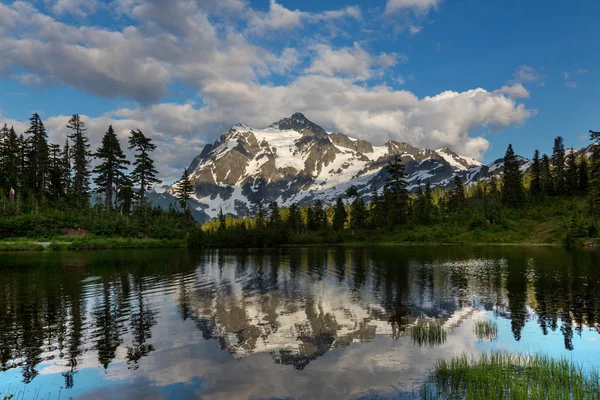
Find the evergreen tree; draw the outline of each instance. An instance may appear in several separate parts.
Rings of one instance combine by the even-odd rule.
[[[180,205],[184,211],[188,209],[187,203],[190,198],[190,196],[194,194],[194,189],[192,184],[190,180],[187,168],[185,168],[182,176],[178,183],[178,184],[175,190],[177,198],[179,199]]]
[[[541,191],[544,195],[548,195],[552,194],[554,185],[553,186],[553,181],[550,164],[550,157],[545,153],[542,157],[541,166],[540,177],[541,187]]]
[[[554,168],[553,182],[554,194],[561,196],[566,193],[566,186],[565,163],[566,162],[565,151],[563,137],[559,136],[555,138],[553,150],[552,161]]]
[[[388,212],[388,220],[392,223],[400,223],[405,221],[408,210],[409,193],[406,188],[407,184],[406,180],[405,167],[401,160],[401,156],[396,156],[393,161],[389,162],[386,168],[387,176],[385,186],[385,194],[388,195],[384,197],[385,206]]]
[[[257,209],[256,215],[255,217],[256,229],[260,231],[264,230],[266,226],[266,213],[264,208],[261,202],[258,202],[256,207]],[[220,223],[221,221],[221,216],[219,219]],[[224,222],[224,218],[223,216],[223,220]],[[222,209],[221,212],[222,214]]]
[[[281,219],[281,214],[278,203],[275,201],[269,204],[269,228],[277,230],[281,229],[283,226],[282,217]]]
[[[338,197],[335,206],[333,220],[333,229],[336,231],[340,231],[344,229],[347,218],[347,214],[344,203],[340,197]]]
[[[575,195],[579,188],[579,180],[578,167],[575,152],[573,148],[571,148],[566,160],[565,183],[566,181],[566,194],[571,195]]]
[[[579,188],[579,194],[585,194],[588,192],[589,184],[589,169],[587,156],[585,154],[581,156],[579,166],[578,172]]]
[[[150,158],[149,154],[157,148],[149,137],[146,137],[139,128],[137,131],[131,131],[129,141],[129,150],[133,149],[135,152],[134,170],[131,174],[133,184],[138,186],[137,198],[139,207],[145,205],[145,193],[154,185],[162,182],[155,176],[159,173],[155,168],[154,161]]]
[[[367,228],[367,224],[368,216],[366,206],[364,202],[360,197],[356,197],[352,204],[351,208],[350,219],[350,227],[354,230],[361,230]]]
[[[0,149],[2,164],[1,166],[3,175],[3,188],[8,192],[11,188],[14,190],[18,190],[19,185],[20,165],[20,144],[18,136],[17,136],[13,127],[4,131],[3,128],[2,140]]]
[[[523,205],[525,198],[521,172],[519,168],[519,165],[511,143],[509,145],[504,158],[504,167],[503,182],[502,199],[503,203],[511,207],[518,207]]]
[[[94,155],[100,162],[93,172],[97,175],[94,181],[97,186],[97,192],[105,194],[105,209],[107,213],[111,212],[113,207],[114,195],[117,192],[116,185],[120,177],[125,174],[123,171],[129,163],[126,158],[116,134],[113,129],[112,125],[110,125],[102,140],[101,146],[99,147]]]
[[[63,168],[63,164],[61,156],[61,150],[59,144],[49,144],[50,160],[49,187],[49,195],[51,199],[59,200],[63,198],[65,193],[64,192],[63,175],[64,173]]]
[[[74,114],[69,120],[66,127],[72,131],[66,136],[72,143],[70,151],[72,171],[73,172],[70,197],[76,207],[80,209],[86,208],[89,204],[90,182],[90,159],[91,155],[89,141],[86,135],[85,123],[83,122],[78,114]]]
[[[303,225],[302,221],[302,217],[298,205],[294,203],[290,206],[288,218],[286,222],[287,227],[289,230],[298,234],[301,230]]]
[[[326,229],[328,224],[327,221],[327,216],[322,204],[321,200],[317,200],[317,201],[314,205],[313,209],[314,213],[314,224],[315,230],[321,230]]]
[[[540,157],[540,152],[536,148],[534,155],[532,165],[530,171],[531,176],[530,193],[533,198],[538,197],[542,192],[542,163]]]
[[[40,116],[35,112],[30,119],[30,127],[25,133],[28,135],[25,146],[26,162],[25,160],[26,175],[25,179],[29,188],[35,193],[40,195],[44,195],[48,185],[49,165],[49,150],[46,130]]]
[[[4,125],[0,130],[0,193],[2,193],[2,189],[5,189],[8,185],[8,179],[6,173],[6,168],[7,164],[6,157],[6,146],[5,144],[8,140],[9,131],[8,127],[5,123]]]
[[[223,212],[222,208],[220,208],[218,216],[219,226],[219,231],[223,232],[226,230],[227,226],[226,222],[226,218]],[[261,210],[257,215],[260,215],[262,218],[262,206],[259,202],[259,208],[260,206]],[[261,225],[263,225],[262,222]]]
[[[461,178],[457,174],[453,181],[454,185],[454,189],[449,192],[448,207],[451,211],[461,211],[465,209],[466,205],[466,196],[464,184]]]
[[[590,160],[590,170],[589,187],[590,199],[592,207],[592,213],[595,221],[597,221],[600,213],[600,132],[597,132],[590,130],[590,139],[595,142]]]
[[[63,148],[62,156],[63,176],[63,181],[65,193],[67,197],[71,196],[72,185],[71,172],[71,154],[70,149],[69,140],[67,139]]]

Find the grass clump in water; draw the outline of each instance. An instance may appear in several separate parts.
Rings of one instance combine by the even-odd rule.
[[[411,330],[411,338],[413,343],[419,346],[435,346],[443,344],[446,341],[447,335],[446,329],[441,324],[419,321]]]
[[[498,331],[498,327],[496,323],[488,320],[479,320],[475,322],[474,329],[477,339],[481,341],[492,341],[496,339]]]
[[[586,372],[581,365],[572,362],[565,358],[556,359],[545,355],[522,355],[505,352],[494,352],[483,355],[479,360],[464,355],[454,358],[449,361],[442,360],[438,362],[432,372],[430,382],[423,387],[419,397],[423,399],[463,399],[467,400],[494,399],[600,399],[600,377],[597,371]]]

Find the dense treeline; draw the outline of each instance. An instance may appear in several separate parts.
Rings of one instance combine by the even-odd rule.
[[[151,154],[157,146],[139,130],[132,130],[128,140],[128,148],[134,152],[131,173],[126,173],[130,163],[112,126],[108,127],[99,147],[94,151],[90,148],[85,122],[76,114],[71,117],[65,127],[64,145],[50,143],[42,120],[36,112],[29,120],[31,126],[24,132],[18,135],[13,127],[3,126],[0,130],[0,239],[8,237],[50,237],[77,232],[89,233],[102,236],[144,237],[178,239],[185,238],[195,225],[188,213],[183,214],[174,210],[166,211],[151,207],[147,202],[146,193],[155,184],[161,182],[156,178],[157,172]],[[92,180],[95,186],[96,201],[94,206],[90,201]],[[92,159],[96,159],[95,168],[91,167]]]
[[[299,243],[326,243],[360,241],[409,241],[416,242],[431,241],[442,242],[452,235],[462,236],[469,241],[522,241],[525,229],[535,230],[531,225],[541,225],[538,241],[547,242],[561,241],[570,245],[580,244],[597,235],[600,210],[600,146],[594,146],[591,158],[584,154],[578,157],[574,149],[566,150],[562,136],[554,139],[553,154],[549,156],[536,150],[527,172],[522,172],[523,167],[512,146],[508,146],[504,159],[504,172],[499,176],[494,175],[467,188],[459,176],[454,178],[453,189],[444,191],[432,189],[429,183],[420,186],[415,194],[409,193],[404,168],[399,157],[388,164],[386,181],[381,191],[373,190],[368,196],[361,194],[353,187],[347,191],[345,198],[339,198],[335,204],[325,205],[320,201],[304,207],[294,205],[282,210],[276,202],[267,205],[257,204],[254,217],[236,218],[220,214],[219,218],[204,225],[204,241],[211,247],[257,247]],[[592,142],[600,142],[600,133],[590,131]],[[547,227],[541,223],[548,219]],[[464,235],[467,229],[470,236]]]

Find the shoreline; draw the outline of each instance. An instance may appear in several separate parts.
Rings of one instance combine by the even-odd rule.
[[[86,239],[76,239],[71,241],[63,239],[57,240],[35,240],[9,239],[0,241],[0,253],[15,252],[49,252],[72,251],[110,250],[161,249],[179,249],[188,248],[185,240],[177,239],[148,239],[126,238],[90,238]],[[413,242],[391,242],[387,241],[375,242],[358,241],[358,242],[322,243],[299,243],[287,244],[271,249],[310,247],[314,248],[321,247],[453,247],[460,246],[481,247],[485,246],[498,247],[547,247],[551,248],[566,247],[562,244],[552,243],[535,243],[517,242],[513,243],[493,242]],[[224,247],[206,247],[210,249],[239,249]],[[594,250],[594,247],[577,246],[577,248]]]

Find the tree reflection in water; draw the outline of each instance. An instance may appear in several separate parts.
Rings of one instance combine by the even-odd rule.
[[[538,323],[541,336],[554,331],[563,335],[565,349],[572,350],[576,347],[575,334],[581,335],[584,329],[599,329],[598,311],[600,282],[598,255],[594,252],[569,252],[559,249],[515,248],[339,248],[330,249],[301,249],[230,252],[149,251],[38,255],[3,255],[0,279],[0,373],[19,368],[25,383],[34,381],[43,362],[60,366],[65,388],[72,388],[86,355],[91,354],[105,371],[118,359],[134,370],[143,367],[143,359],[157,349],[155,336],[165,309],[178,313],[181,323],[191,323],[201,334],[199,340],[217,340],[220,348],[239,358],[260,352],[270,354],[275,363],[302,369],[332,349],[346,347],[355,342],[373,341],[377,335],[386,335],[400,341],[421,317],[451,329],[477,310],[492,311],[497,317],[509,319],[514,340],[521,341],[524,327],[529,323]]]

